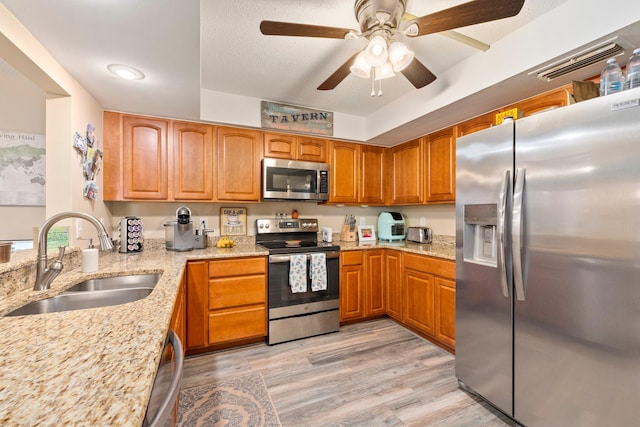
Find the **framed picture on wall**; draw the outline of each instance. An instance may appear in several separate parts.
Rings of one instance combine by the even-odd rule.
[[[247,208],[229,207],[224,207],[220,209],[220,236],[247,235]]]

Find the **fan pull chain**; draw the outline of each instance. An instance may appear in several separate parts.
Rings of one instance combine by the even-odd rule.
[[[381,97],[383,93],[382,92],[382,87],[381,89],[382,84],[382,80],[379,80],[379,84],[378,97]]]
[[[372,68],[371,73],[371,91],[370,95],[371,97],[375,97],[376,94],[375,89],[375,68]]]

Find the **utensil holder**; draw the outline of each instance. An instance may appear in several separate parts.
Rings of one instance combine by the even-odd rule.
[[[340,240],[346,242],[355,242],[357,239],[357,231],[350,231],[350,229],[349,225],[344,224],[342,227],[340,235]]]

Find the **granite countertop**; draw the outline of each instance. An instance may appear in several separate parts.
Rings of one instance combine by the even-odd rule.
[[[12,270],[35,265],[36,254],[32,251],[16,255],[9,264],[0,264],[0,316],[32,301],[59,294],[76,283],[90,278],[131,274],[162,273],[161,279],[148,297],[131,303],[109,307],[16,317],[0,317],[0,359],[2,366],[0,381],[0,425],[87,425],[140,426],[143,420],[165,338],[169,325],[181,278],[188,260],[268,255],[268,251],[248,241],[229,249],[210,248],[185,252],[171,252],[158,245],[138,254],[100,253],[99,272],[82,274],[79,262],[79,250],[71,250],[69,256],[76,263],[65,261],[65,269],[54,281],[49,291],[33,292],[30,278],[12,274]],[[436,241],[432,244],[396,243],[377,242],[368,245],[335,241],[344,250],[389,248],[447,259],[455,260],[455,246],[449,241]]]
[[[101,253],[98,273],[83,274],[80,267],[63,271],[54,281],[51,289],[42,293],[27,289],[20,290],[0,299],[0,316],[31,301],[58,294],[76,283],[89,278],[127,274],[162,273],[162,277],[151,294],[144,299],[121,305],[92,309],[16,317],[0,317],[0,358],[3,373],[0,377],[0,426],[21,425],[85,425],[140,426],[143,420],[180,282],[187,260],[267,255],[267,251],[252,244],[237,246],[231,249],[211,248],[186,252],[170,252],[160,248],[136,254]],[[11,264],[35,263],[35,254],[12,258]]]
[[[426,244],[415,243],[406,241],[393,242],[377,241],[369,243],[350,242],[336,241],[335,244],[339,245],[342,251],[354,250],[379,249],[396,249],[401,251],[440,258],[455,261],[455,238],[447,236],[436,236],[432,243]]]

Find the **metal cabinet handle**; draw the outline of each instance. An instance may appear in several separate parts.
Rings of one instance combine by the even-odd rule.
[[[167,394],[160,405],[158,410],[150,422],[146,425],[149,427],[159,427],[164,425],[170,414],[173,409],[176,400],[180,391],[180,387],[183,376],[184,355],[181,342],[177,334],[171,328],[167,334],[164,347],[165,349],[170,343],[173,348],[175,365]]]
[[[500,272],[500,285],[502,293],[505,298],[509,298],[509,291],[511,283],[511,265],[509,259],[506,255],[505,251],[506,245],[506,229],[507,231],[506,219],[507,201],[510,194],[511,184],[510,170],[506,170],[500,192],[498,205],[497,228],[498,258],[498,268]]]
[[[513,201],[512,224],[512,245],[514,280],[516,299],[520,301],[525,301],[525,294],[524,275],[522,257],[522,244],[524,228],[524,224],[523,201],[524,197],[526,168],[517,168],[515,178]]]

